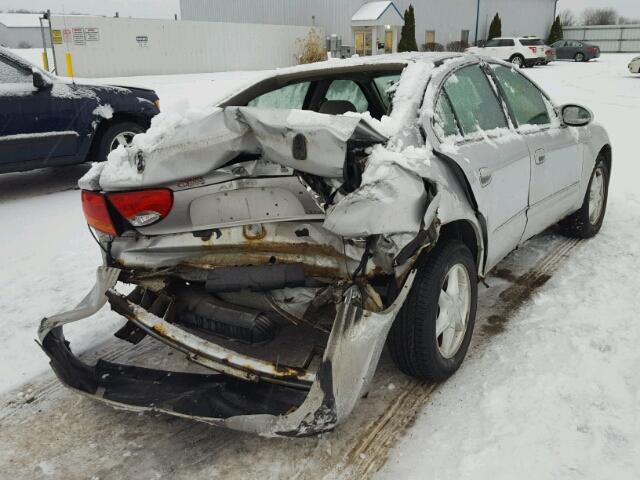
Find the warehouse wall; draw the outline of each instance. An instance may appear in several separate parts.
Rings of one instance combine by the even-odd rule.
[[[274,24],[303,25],[318,25],[323,27],[328,34],[336,33],[343,36],[343,44],[352,44],[351,33],[351,17],[366,0],[263,0],[180,0],[182,19],[189,20],[220,21]],[[460,40],[462,30],[469,30],[471,43],[475,40],[477,0],[393,0],[402,13],[410,4],[414,5],[416,17],[416,40],[419,46],[425,43],[426,30],[436,30],[436,42],[444,44]],[[504,35],[538,35],[546,38],[553,22],[555,0],[481,0],[480,5],[479,40],[486,39],[490,22],[497,11],[503,19]]]
[[[305,37],[309,31],[307,27],[160,20],[71,16],[52,16],[52,29],[62,31],[63,44],[54,45],[59,73],[66,76],[65,54],[68,50],[72,54],[74,75],[78,77],[98,77],[210,72],[229,70],[265,69],[294,65],[297,48],[297,40]]]
[[[3,24],[0,23],[0,45],[10,48],[19,48],[21,42],[25,42],[30,45],[30,48],[42,48],[42,37],[40,27],[7,27]],[[48,47],[50,43],[49,39],[45,37]],[[45,30],[46,35],[48,35],[48,30]]]
[[[483,40],[487,38],[490,24],[496,13],[500,14],[502,21],[503,36],[522,36],[533,35],[546,39],[549,35],[554,19],[555,5],[555,0],[481,0],[481,12],[479,26],[479,39]]]

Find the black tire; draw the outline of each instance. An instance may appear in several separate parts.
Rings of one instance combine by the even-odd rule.
[[[606,162],[602,154],[598,158],[590,179],[583,203],[580,209],[560,222],[560,229],[563,234],[570,237],[586,239],[594,237],[600,230],[605,217],[608,198],[609,178],[610,173]],[[601,209],[596,219],[590,219],[590,203],[592,202],[591,187],[599,171],[602,176],[604,195]]]
[[[585,60],[585,56],[583,53],[577,52],[574,58],[574,60],[577,62],[584,62]]]
[[[387,342],[393,360],[402,372],[418,379],[434,382],[444,381],[456,372],[465,357],[472,336],[475,320],[477,304],[477,276],[476,265],[470,250],[459,240],[445,240],[430,252],[419,257],[417,268],[417,275],[411,290],[391,329]],[[455,354],[448,359],[443,356],[440,349],[440,341],[442,336],[436,338],[436,322],[439,312],[439,298],[449,271],[454,265],[462,265],[468,274],[470,303],[466,329],[464,336]]]
[[[114,140],[121,134],[134,134],[141,133],[145,131],[144,127],[137,123],[129,121],[123,121],[121,122],[113,123],[100,132],[97,140],[96,147],[92,156],[94,158],[89,158],[90,161],[95,161],[99,162],[106,161],[108,155],[112,150]]]
[[[525,66],[525,60],[523,56],[518,54],[512,56],[509,60],[509,62],[520,68],[524,68]],[[515,63],[518,62],[520,63]]]

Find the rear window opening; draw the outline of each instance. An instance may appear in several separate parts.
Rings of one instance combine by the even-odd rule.
[[[403,66],[394,66],[377,71],[354,72],[349,70],[341,74],[333,72],[321,77],[292,79],[283,83],[281,79],[273,79],[240,94],[223,106],[245,106],[269,109],[283,109],[306,110],[333,115],[341,115],[349,112],[362,113],[369,112],[373,118],[379,119],[391,113],[396,86],[400,80]]]

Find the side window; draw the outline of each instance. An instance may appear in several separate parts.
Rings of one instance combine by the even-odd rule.
[[[310,82],[304,82],[293,84],[267,93],[257,97],[249,102],[247,106],[268,109],[303,109],[305,99],[310,86]]]
[[[358,113],[362,113],[369,110],[369,104],[359,85],[355,82],[351,80],[333,80],[325,95],[325,99],[329,101],[348,101],[353,105]]]
[[[504,40],[500,40],[500,42],[499,46],[504,47],[511,47],[515,46],[515,43],[513,39],[502,39]]]
[[[485,47],[496,47],[500,46],[500,40],[496,39],[493,39],[486,42]]]
[[[387,75],[374,78],[374,83],[377,89],[384,104],[387,113],[391,111],[391,109],[396,87],[400,79],[400,74],[396,74],[392,75]]]
[[[547,106],[540,91],[525,77],[512,69],[499,65],[492,64],[491,67],[499,82],[508,103],[517,121],[518,125],[545,125],[551,122]]]
[[[450,104],[444,92],[441,92],[437,100],[434,119],[434,125],[439,136],[444,138],[460,134],[454,114]]]
[[[444,88],[451,102],[451,106],[465,135],[484,130],[492,130],[498,128],[507,128],[506,118],[486,75],[478,65],[474,65],[460,69],[451,75],[445,83]]]
[[[11,64],[0,59],[0,83],[32,83],[32,75],[19,68],[15,67]]]

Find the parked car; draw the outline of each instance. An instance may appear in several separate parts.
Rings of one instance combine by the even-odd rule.
[[[640,73],[640,56],[638,56],[631,60],[631,61],[628,66],[630,73],[634,73],[635,74]]]
[[[193,116],[178,128],[160,118],[147,133],[135,137],[129,148],[115,150],[105,163],[95,165],[80,182],[83,210],[104,257],[94,288],[75,310],[43,319],[37,335],[60,380],[69,387],[117,407],[161,412],[264,435],[301,436],[329,430],[346,418],[369,387],[385,342],[400,371],[421,380],[444,381],[460,367],[471,340],[476,314],[478,279],[486,276],[503,257],[527,239],[558,223],[566,235],[587,239],[599,233],[605,214],[612,157],[608,135],[586,108],[575,105],[556,106],[535,83],[506,63],[478,55],[411,53],[285,68],[231,95],[207,114]],[[146,335],[186,355],[189,362],[169,364],[180,356],[164,357],[161,371],[157,359],[138,355],[135,367],[102,360],[90,366],[74,355],[61,326],[92,316],[107,302],[128,321],[115,335],[136,344]],[[131,293],[119,293],[122,283],[135,287]],[[188,368],[191,363],[209,370],[208,374]]]
[[[471,47],[466,50],[467,53],[480,54],[510,62],[519,67],[531,67],[542,64],[546,61],[545,47],[543,41],[536,37],[513,37],[509,38],[495,38],[489,41],[482,47]]]
[[[545,60],[542,65],[547,65],[552,62],[553,62],[557,60],[556,50],[552,48],[553,47],[545,46]]]
[[[571,59],[577,62],[587,62],[595,58],[600,58],[600,47],[583,42],[574,40],[562,40],[552,44],[551,47],[555,49],[557,58],[561,60]]]
[[[159,111],[158,95],[151,90],[138,88],[90,85],[70,82],[51,75],[13,54],[7,49],[0,47],[0,173],[19,171],[52,166],[75,164],[87,161],[104,161],[110,151],[120,145],[127,145],[135,134],[142,132],[149,127],[151,120]]]

